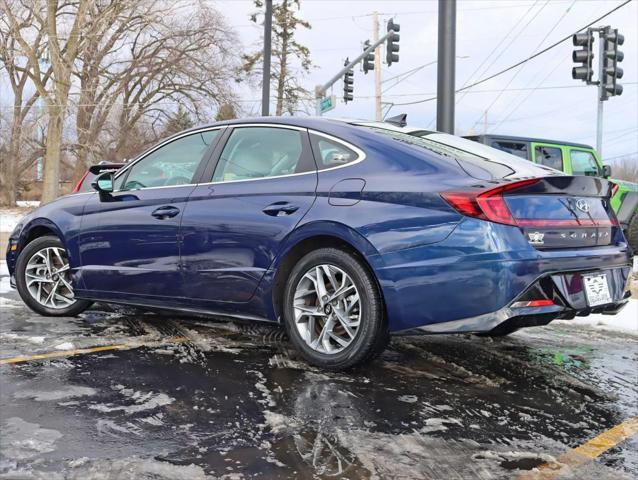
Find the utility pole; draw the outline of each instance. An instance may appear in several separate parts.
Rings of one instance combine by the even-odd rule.
[[[375,52],[374,66],[375,74],[375,121],[382,121],[381,96],[381,45],[380,43]],[[373,12],[373,42],[377,43],[379,39],[379,23],[378,12]]]
[[[266,6],[264,25],[264,39],[263,62],[262,89],[262,116],[269,116],[270,88],[271,53],[272,31],[272,0],[266,0],[265,6]]]
[[[484,135],[487,134],[488,122],[488,110],[486,109],[484,113],[484,122],[483,133]]]
[[[437,130],[445,133],[454,134],[455,76],[455,47],[456,25],[456,0],[439,0],[438,5],[438,53],[437,76]]]

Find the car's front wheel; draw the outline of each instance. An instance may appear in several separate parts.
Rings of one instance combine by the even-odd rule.
[[[389,338],[382,298],[377,283],[366,265],[353,254],[334,248],[323,248],[309,253],[299,260],[290,274],[284,291],[284,315],[287,332],[293,343],[309,363],[331,370],[341,370],[370,360],[384,349]]]
[[[73,316],[79,314],[91,305],[90,301],[76,299],[72,284],[70,267],[67,254],[64,246],[56,236],[44,236],[34,240],[24,248],[17,259],[16,270],[16,283],[19,294],[28,307],[39,314],[47,316]]]

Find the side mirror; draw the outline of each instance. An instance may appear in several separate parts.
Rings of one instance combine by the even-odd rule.
[[[113,172],[109,171],[102,173],[95,178],[91,183],[92,187],[96,190],[101,194],[105,193],[109,194],[113,192]]]
[[[612,173],[612,170],[610,165],[606,164],[604,165],[603,166],[603,176],[604,178],[608,178],[611,177]]]

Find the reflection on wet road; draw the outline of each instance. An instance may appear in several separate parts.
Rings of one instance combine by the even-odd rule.
[[[327,373],[307,366],[295,355],[281,330],[265,326],[231,324],[99,306],[77,318],[49,319],[29,313],[14,292],[1,293],[0,358],[112,345],[131,344],[126,348],[0,366],[0,478],[132,478],[165,479],[232,478],[359,478],[510,479],[557,459],[571,449],[638,414],[638,338],[562,325],[528,330],[498,341],[468,335],[394,338],[387,352],[372,364],[347,373]],[[560,478],[636,478],[638,474],[638,439],[634,436]]]

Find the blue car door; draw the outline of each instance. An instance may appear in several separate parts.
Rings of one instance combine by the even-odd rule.
[[[108,196],[93,194],[86,204],[81,226],[79,245],[81,265],[80,270],[80,285],[86,290],[95,292],[94,297],[123,299],[128,295],[138,296],[173,297],[182,296],[179,263],[180,246],[178,239],[180,222],[189,196],[194,187],[193,178],[198,176],[212,150],[220,129],[210,129],[182,134],[163,143],[143,155],[129,167],[119,172],[114,180],[114,192]]]
[[[182,219],[181,235],[183,244],[181,253],[185,290],[190,298],[205,306],[210,302],[245,302],[251,298],[264,274],[279,251],[281,243],[308,211],[314,202],[317,182],[316,168],[305,129],[289,126],[264,124],[236,126],[229,130],[213,155],[219,159],[209,167],[208,182],[198,185],[192,193]]]

